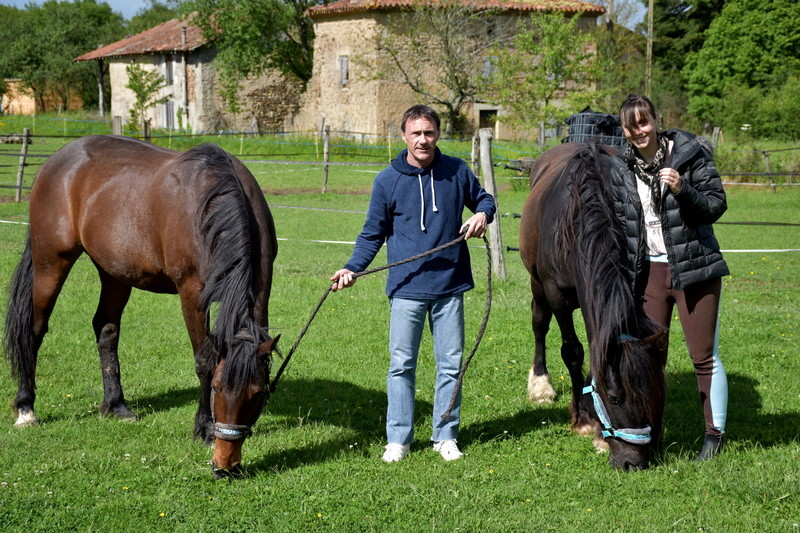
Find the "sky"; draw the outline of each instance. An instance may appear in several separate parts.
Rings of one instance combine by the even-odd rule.
[[[111,6],[112,10],[123,15],[126,20],[130,20],[134,16],[142,9],[148,7],[148,2],[145,0],[98,0],[98,4],[103,1]],[[40,0],[0,0],[0,4],[22,8],[31,3],[39,5],[44,2]]]

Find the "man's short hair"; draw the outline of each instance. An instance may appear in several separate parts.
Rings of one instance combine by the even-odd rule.
[[[421,118],[425,118],[433,122],[438,130],[440,130],[441,121],[439,116],[435,110],[426,105],[415,105],[408,109],[403,115],[401,123],[401,131],[405,134],[405,125],[408,120],[415,120]]]

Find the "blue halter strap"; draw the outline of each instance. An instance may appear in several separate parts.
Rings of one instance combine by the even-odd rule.
[[[594,407],[600,421],[604,428],[601,435],[605,438],[613,437],[633,444],[643,445],[651,442],[651,426],[646,426],[643,428],[627,428],[615,429],[612,424],[602,401],[596,389],[595,379],[592,378],[591,384],[582,389],[583,394],[590,394],[592,398]]]

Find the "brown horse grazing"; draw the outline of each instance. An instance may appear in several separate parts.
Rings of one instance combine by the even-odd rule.
[[[625,471],[649,467],[651,449],[659,442],[662,434],[665,393],[663,365],[653,348],[665,333],[646,318],[640,302],[636,301],[626,273],[627,251],[622,227],[612,208],[613,200],[606,178],[610,154],[599,146],[569,143],[551,148],[537,159],[531,170],[531,190],[521,215],[520,250],[522,260],[530,274],[532,297],[532,326],[535,342],[535,354],[528,381],[529,400],[550,404],[555,395],[546,367],[545,340],[551,319],[554,314],[562,335],[561,356],[567,367],[572,383],[571,415],[573,429],[582,435],[596,431],[595,447],[610,450],[610,464]],[[583,374],[584,350],[574,328],[572,311],[581,308],[590,347],[590,370],[586,381]]]
[[[74,263],[85,251],[96,266],[101,282],[100,300],[92,322],[100,357],[104,390],[102,413],[134,420],[122,392],[117,348],[121,317],[133,287],[153,292],[179,294],[183,316],[194,351],[196,373],[201,384],[194,434],[210,445],[217,438],[212,464],[216,477],[237,473],[242,445],[267,400],[271,353],[277,340],[267,336],[268,305],[277,245],[272,216],[257,182],[241,162],[214,145],[202,145],[181,153],[120,136],[88,136],[69,143],[48,159],[38,174],[31,194],[29,237],[11,285],[5,332],[6,353],[19,386],[13,405],[19,427],[37,423],[34,407],[37,357],[57,298]],[[208,327],[211,303],[219,305],[213,331]]]

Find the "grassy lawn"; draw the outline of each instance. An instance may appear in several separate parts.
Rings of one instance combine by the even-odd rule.
[[[505,253],[507,280],[495,280],[491,322],[465,381],[460,442],[467,456],[447,464],[429,447],[434,369],[429,335],[422,344],[418,381],[416,439],[409,459],[397,464],[383,464],[388,315],[383,272],[361,279],[353,289],[331,295],[311,326],[244,449],[244,479],[231,483],[211,479],[210,449],[191,438],[198,391],[191,353],[177,297],[134,292],[123,320],[120,350],[125,395],[141,420],[131,424],[99,416],[102,386],[91,322],[99,291],[95,269],[85,256],[76,265],[59,300],[39,358],[37,411],[42,425],[15,429],[10,409],[0,410],[0,525],[7,531],[258,531],[569,531],[587,528],[612,531],[800,531],[800,330],[800,252],[752,251],[800,248],[798,227],[732,224],[736,222],[799,223],[800,190],[788,186],[772,191],[733,187],[728,190],[729,211],[715,228],[733,275],[724,279],[721,344],[730,384],[727,450],[719,459],[702,465],[691,462],[700,447],[703,428],[693,371],[678,327],[672,329],[664,453],[650,470],[626,474],[611,470],[606,456],[595,454],[590,441],[568,431],[568,380],[558,356],[560,338],[554,325],[548,338],[551,373],[559,396],[552,406],[529,405],[524,387],[532,355],[528,279],[515,251]],[[362,224],[376,167],[331,167],[332,192],[320,195],[321,168],[251,163],[273,209],[280,244],[270,317],[287,352],[327,285],[326,279],[348,259],[352,246],[315,241],[353,241]],[[485,251],[477,243],[472,249],[476,288],[467,295],[467,341],[470,346],[480,323],[486,295]],[[26,226],[0,222],[0,286],[5,290],[24,243]],[[512,171],[498,169],[499,212],[519,213],[527,193]],[[25,222],[27,203],[0,203],[0,221]],[[0,405],[9,406],[16,390],[5,363],[0,364]],[[519,219],[500,217],[503,245],[516,247]],[[447,141],[442,149],[468,158],[468,144]],[[296,161],[311,160],[312,144]],[[373,150],[388,159],[387,145]],[[386,263],[382,253],[372,266]]]

